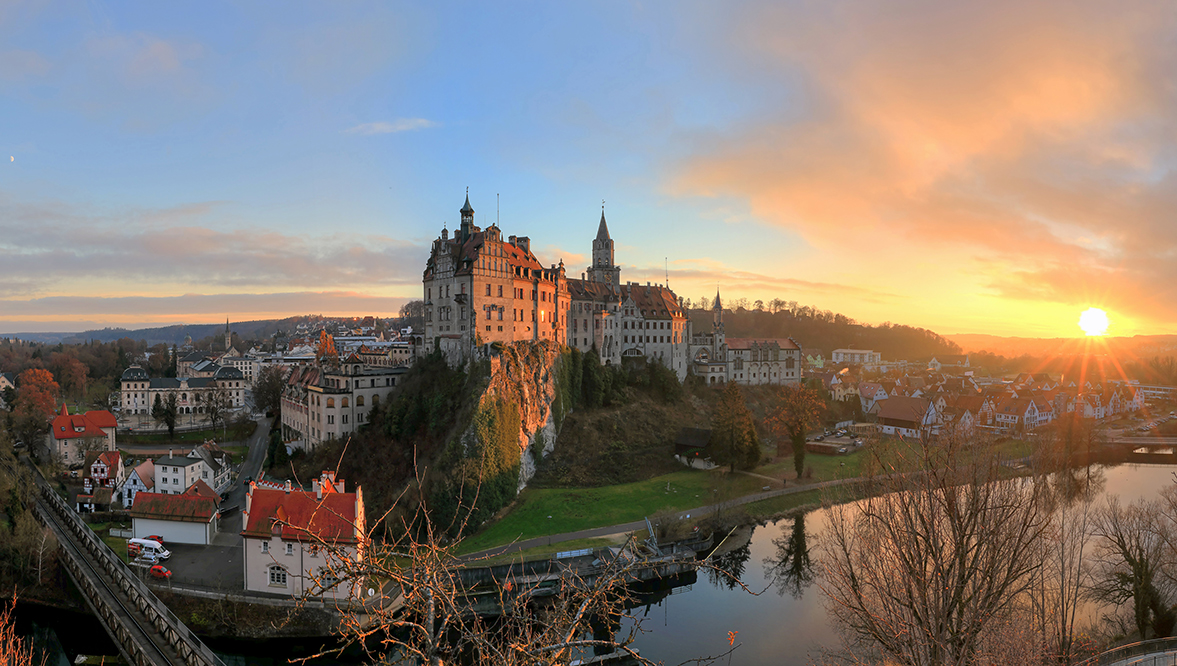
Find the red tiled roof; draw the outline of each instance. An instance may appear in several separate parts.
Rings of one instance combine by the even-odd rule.
[[[135,495],[134,504],[130,512],[133,518],[181,521],[188,522],[209,523],[216,512],[216,504],[212,498],[190,494],[169,495],[146,492],[140,492]]]
[[[212,498],[215,504],[220,504],[220,496],[202,480],[197,479],[189,488],[185,490],[183,494],[201,497]]]
[[[924,398],[916,398],[896,396],[876,403],[877,415],[880,419],[886,418],[888,419],[913,422],[918,424],[922,422],[930,407],[930,401]]]
[[[241,535],[255,537],[268,538],[276,534],[284,539],[300,541],[311,540],[311,534],[325,541],[341,543],[356,543],[357,497],[356,493],[325,492],[321,501],[315,493],[301,490],[290,491],[269,489],[251,485],[247,524]]]
[[[84,414],[69,415],[68,407],[64,403],[58,416],[54,418],[51,424],[51,431],[55,439],[60,440],[80,438],[104,437],[108,434],[101,428],[116,428],[115,417],[109,411],[91,411]]]
[[[134,468],[133,472],[138,472],[140,480],[144,483],[145,488],[150,489],[154,487],[154,462],[150,459],[149,459]]]

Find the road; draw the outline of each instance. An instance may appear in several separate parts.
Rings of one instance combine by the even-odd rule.
[[[167,564],[173,573],[172,582],[178,585],[236,592],[244,591],[243,551],[243,539],[240,534],[243,528],[241,507],[244,507],[246,490],[243,481],[247,478],[256,479],[266,454],[271,418],[257,419],[258,428],[248,441],[248,448],[245,459],[238,471],[238,475],[221,506],[239,507],[221,520],[220,527],[210,546],[167,544],[173,555]]]

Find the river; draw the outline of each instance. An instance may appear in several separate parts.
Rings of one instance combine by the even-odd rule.
[[[645,633],[634,644],[643,656],[670,665],[701,657],[719,655],[729,651],[729,632],[734,631],[737,648],[719,663],[748,666],[764,665],[801,666],[816,660],[824,647],[837,647],[839,637],[827,618],[820,589],[812,585],[795,594],[779,589],[769,566],[780,558],[777,542],[787,545],[798,533],[816,535],[825,529],[828,514],[820,509],[804,516],[801,531],[793,517],[753,528],[748,544],[726,555],[722,563],[741,573],[741,581],[758,596],[703,574],[690,586],[674,590],[672,594],[651,605],[635,609]],[[1101,468],[1105,479],[1103,494],[1118,496],[1125,503],[1156,496],[1160,489],[1172,483],[1177,466],[1124,464]],[[66,637],[77,634],[87,620],[98,628],[96,619],[87,616],[21,613],[23,631],[30,631],[35,623],[38,640],[54,649],[53,664],[64,663],[83,649],[78,641],[58,640],[50,634]],[[282,664],[287,658],[310,654],[314,646],[276,641],[213,641],[209,644],[231,664]]]

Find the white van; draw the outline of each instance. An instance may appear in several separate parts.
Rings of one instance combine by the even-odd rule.
[[[170,551],[166,550],[158,541],[138,538],[133,538],[128,541],[129,552],[137,550],[137,556],[149,559],[166,560],[170,558]]]

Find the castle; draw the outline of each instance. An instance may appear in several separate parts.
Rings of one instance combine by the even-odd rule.
[[[604,365],[620,364],[623,358],[649,358],[664,364],[682,380],[691,370],[709,383],[779,384],[799,381],[801,374],[801,349],[792,339],[728,339],[724,333],[721,302],[717,291],[712,332],[694,334],[683,303],[666,285],[623,282],[603,210],[592,248],[592,263],[579,278],[568,278],[563,262],[544,268],[531,251],[529,237],[509,236],[504,242],[501,230],[494,224],[482,230],[474,224],[474,212],[467,193],[459,228],[451,238],[446,228],[434,242],[423,276],[425,311],[424,349],[440,348],[451,358],[466,358],[477,346],[497,342],[553,340],[586,352],[595,351]]]

